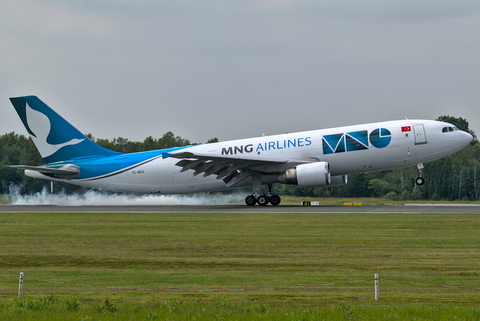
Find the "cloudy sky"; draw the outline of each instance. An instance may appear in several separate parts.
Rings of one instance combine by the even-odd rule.
[[[79,1],[45,0],[1,0],[0,12],[0,133],[12,132],[27,134],[8,98],[23,95],[37,95],[82,132],[101,138],[123,137],[132,140],[143,140],[146,136],[160,137],[168,131],[194,142],[204,142],[213,137],[225,140],[378,121],[409,118],[435,119],[442,114],[466,118],[475,132],[480,133],[480,0],[363,0],[201,0],[91,0]]]

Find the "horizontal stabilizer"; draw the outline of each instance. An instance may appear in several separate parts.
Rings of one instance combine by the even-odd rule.
[[[14,168],[34,171],[39,172],[48,176],[53,174],[55,177],[67,179],[72,179],[78,177],[80,174],[80,169],[78,166],[70,165],[66,165],[60,168],[49,168],[41,166],[36,166],[16,165],[12,165],[8,167]]]

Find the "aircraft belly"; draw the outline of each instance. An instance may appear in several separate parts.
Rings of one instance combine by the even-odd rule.
[[[178,168],[178,170],[173,171],[172,174],[172,178],[175,192],[182,193],[188,193],[188,191],[194,187],[192,180],[192,175],[190,171],[182,172],[180,172],[180,168]]]
[[[180,167],[173,165],[177,161],[165,160],[158,160],[149,164],[143,165],[117,175],[110,176],[93,180],[70,180],[66,182],[82,186],[119,192],[157,194],[179,194],[192,193],[212,190],[219,190],[226,189],[226,184],[221,180],[217,180],[215,175],[203,177],[203,175],[193,176],[193,171],[190,170],[180,173]],[[62,179],[53,179],[57,181],[67,181]]]
[[[159,188],[162,194],[183,194],[201,192],[217,190],[226,189],[226,184],[221,180],[217,180],[215,175],[204,177],[201,175],[193,176],[193,170],[188,170],[184,172],[180,172],[180,167],[172,165],[162,168],[164,180],[160,183]]]

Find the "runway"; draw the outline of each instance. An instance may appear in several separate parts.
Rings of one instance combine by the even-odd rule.
[[[287,206],[260,206],[232,205],[154,205],[106,206],[66,206],[44,205],[0,205],[0,213],[23,212],[29,213],[40,212],[100,212],[111,213],[115,212],[128,213],[236,213],[410,213],[414,214],[435,213],[455,213],[480,214],[480,205],[435,205],[427,204],[425,205],[383,206]]]

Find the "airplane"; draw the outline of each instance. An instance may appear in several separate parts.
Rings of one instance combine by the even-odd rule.
[[[425,163],[445,157],[462,149],[472,141],[473,136],[448,123],[428,120],[402,120],[381,122],[244,139],[199,145],[187,146],[125,154],[106,149],[93,142],[35,96],[23,96],[10,99],[25,127],[45,162],[44,166],[11,165],[24,170],[26,176],[69,183],[90,188],[120,192],[148,194],[182,194],[223,190],[244,187],[252,187],[252,194],[245,196],[246,205],[278,205],[281,201],[280,196],[272,194],[273,183],[294,184],[302,187],[347,185],[348,175],[416,166],[418,174],[416,184],[423,185],[422,171]],[[266,194],[261,193],[262,184],[266,186]]]

